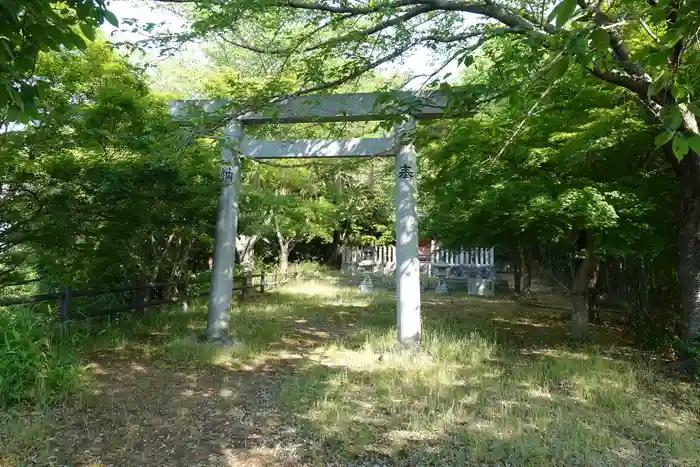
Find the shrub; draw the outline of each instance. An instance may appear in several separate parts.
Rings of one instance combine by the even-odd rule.
[[[26,307],[16,307],[4,309],[0,308],[0,408],[21,404],[45,405],[60,401],[80,386],[80,373],[77,359],[69,353],[61,350],[57,344],[53,326],[48,317],[34,309]]]
[[[311,261],[301,261],[299,262],[295,262],[290,264],[289,273],[294,274],[298,273],[299,274],[306,278],[317,277],[323,277],[328,275],[330,271],[329,267],[320,263]]]

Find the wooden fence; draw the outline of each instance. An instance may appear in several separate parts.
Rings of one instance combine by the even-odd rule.
[[[59,292],[19,297],[10,297],[0,298],[0,306],[41,303],[59,300],[59,306],[60,318],[64,321],[80,318],[97,317],[132,310],[142,314],[148,308],[168,304],[180,303],[190,299],[208,296],[210,292],[208,290],[191,295],[187,294],[188,286],[209,283],[210,279],[186,280],[158,283],[141,282],[129,285],[79,290],[74,290],[69,286],[60,287]],[[77,315],[71,312],[71,306],[74,298],[83,297],[95,297],[116,294],[126,292],[132,292],[132,299],[129,303],[90,313],[89,315]],[[287,273],[280,281],[279,274],[274,274],[274,281],[266,281],[265,272],[257,274],[239,275],[234,277],[234,284],[233,291],[241,291],[241,298],[244,298],[248,290],[257,289],[264,294],[266,287],[278,285],[288,280]],[[167,289],[178,286],[178,296],[174,298],[166,298],[152,301],[148,300],[152,290],[157,289]],[[255,281],[258,277],[260,281],[255,285]],[[299,276],[297,272],[295,276],[297,280]],[[241,285],[236,285],[237,280]]]

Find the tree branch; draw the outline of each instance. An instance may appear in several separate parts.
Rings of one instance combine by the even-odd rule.
[[[639,79],[621,71],[617,70],[603,70],[595,66],[592,68],[586,67],[587,70],[595,76],[602,80],[618,85],[634,92],[637,94],[646,98],[650,83]]]
[[[614,58],[622,67],[625,71],[631,75],[641,77],[647,81],[651,82],[651,78],[642,68],[638,63],[634,63],[630,61],[630,56],[629,49],[617,30],[614,28],[606,28],[611,22],[605,13],[603,13],[598,2],[589,4],[584,0],[576,0],[580,8],[593,14],[595,23],[598,28],[604,29],[608,33],[610,40],[610,45],[614,53]]]
[[[433,10],[433,8],[429,6],[422,6],[413,9],[400,16],[396,16],[390,19],[386,20],[366,29],[357,31],[353,31],[338,37],[334,38],[312,47],[307,48],[306,51],[311,51],[341,43],[356,36],[360,36],[364,37],[369,36],[393,26],[403,23],[415,17]]]
[[[672,55],[669,61],[669,68],[672,72],[680,66],[682,52],[684,46],[683,42],[680,38],[674,45]],[[680,5],[680,1],[675,1],[672,5],[673,7],[670,13],[667,21],[669,30],[677,23],[679,13]]]
[[[490,0],[482,4],[467,3],[462,1],[442,0],[417,0],[416,3],[430,5],[436,10],[464,12],[469,13],[486,16],[495,19],[519,32],[529,34],[536,37],[543,37],[554,31],[552,28],[540,28],[536,22],[528,20],[524,15],[515,12],[511,9],[503,5],[497,4]]]
[[[525,116],[521,121],[516,127],[512,134],[498,153],[491,161],[495,161],[503,154],[518,135],[520,131],[542,101],[551,90],[554,86],[561,78],[558,78],[549,84],[549,85],[531,107]],[[561,57],[564,53],[560,53],[557,57],[554,58],[553,63],[557,62]]]
[[[298,9],[302,9],[335,13],[362,14],[374,13],[422,3],[421,1],[411,0],[396,0],[392,2],[382,4],[382,3],[372,6],[351,6],[331,5],[315,2],[309,2],[301,0],[280,0],[276,3],[280,6],[285,6]]]
[[[434,78],[446,68],[450,63],[456,59],[466,51],[460,50],[451,55],[435,70],[431,73],[427,75],[420,75],[413,78],[425,77],[425,79],[420,87],[421,90]],[[408,84],[408,83],[414,79],[411,79],[404,82],[404,86]]]
[[[639,18],[639,21],[646,33],[656,42],[660,41],[659,40],[658,36],[654,33],[642,18]]]
[[[285,55],[289,54],[292,50],[284,49],[263,49],[252,45],[246,44],[242,42],[238,42],[228,39],[221,34],[218,34],[219,39],[226,43],[235,47],[241,48],[255,53],[266,55]]]
[[[448,43],[462,41],[471,38],[482,36],[485,32],[481,30],[479,31],[471,32],[469,33],[457,34],[449,36],[443,36],[432,34],[422,37],[422,41],[429,41],[443,43]]]
[[[413,18],[433,10],[431,6],[423,6],[413,9],[402,15],[391,18],[366,29],[350,32],[343,35],[303,49],[294,48],[284,49],[267,49],[228,39],[220,35],[219,37],[225,42],[231,45],[260,54],[273,55],[287,55],[295,51],[304,52],[310,52],[345,42],[356,36],[366,37],[389,28],[408,21]],[[444,42],[461,40],[470,37],[475,37],[472,35],[460,35],[458,36],[453,36]],[[305,36],[307,40],[311,35],[328,26],[328,22],[321,27],[316,28],[312,34]],[[439,40],[437,36],[433,36],[435,41]],[[349,17],[347,15],[343,20]]]
[[[429,74],[423,83],[420,87],[422,90],[427,84],[431,80],[441,72],[454,60],[459,56],[467,53],[472,52],[489,40],[492,37],[482,34],[480,38],[476,43],[469,47],[465,49],[461,49],[456,52],[450,56],[439,66],[436,70]],[[421,40],[434,40],[432,36],[427,36]],[[474,33],[469,35],[465,34],[464,36],[474,36],[479,33]],[[409,82],[411,81],[407,81],[406,84]]]
[[[276,236],[280,245],[280,246],[284,247],[284,238],[281,233],[276,215],[273,215],[273,219],[275,231]]]
[[[381,65],[398,57],[420,43],[420,39],[419,41],[415,41],[387,55],[369,63],[366,65],[341,78],[325,83],[305,89],[295,94],[296,95],[301,95],[308,94],[320,91],[339,86],[359,77],[365,73],[376,68]]]

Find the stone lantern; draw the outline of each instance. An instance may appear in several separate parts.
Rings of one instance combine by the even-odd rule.
[[[448,291],[446,280],[445,280],[448,275],[451,268],[450,264],[442,262],[432,264],[433,271],[435,276],[438,277],[438,282],[435,289],[435,293],[447,293]]]
[[[358,267],[362,276],[364,277],[360,285],[360,291],[363,293],[371,293],[374,289],[374,285],[372,280],[372,276],[374,272],[374,269],[377,263],[373,258],[373,252],[368,249],[363,252],[364,258],[358,263]]]

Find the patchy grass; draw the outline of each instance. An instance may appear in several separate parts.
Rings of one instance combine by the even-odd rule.
[[[93,378],[92,389],[71,403],[42,412],[5,414],[0,422],[0,465],[47,464],[94,465],[440,465],[700,465],[700,391],[697,386],[663,377],[656,370],[655,358],[625,346],[620,329],[595,327],[590,344],[583,346],[567,342],[568,320],[559,312],[525,308],[506,300],[423,295],[424,333],[421,351],[395,348],[395,307],[392,295],[379,293],[370,297],[325,281],[297,284],[247,301],[232,312],[231,327],[239,341],[226,349],[198,341],[205,325],[206,307],[197,303],[186,312],[178,310],[150,314],[137,322],[124,318],[109,323],[80,325],[64,337],[82,358]]]

